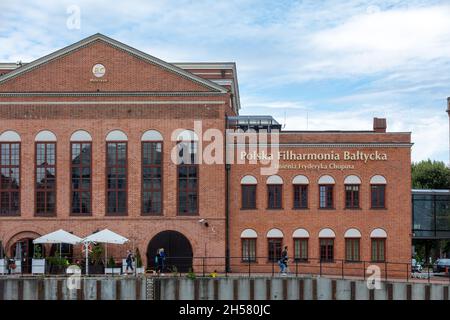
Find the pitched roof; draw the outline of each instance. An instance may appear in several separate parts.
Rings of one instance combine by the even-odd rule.
[[[213,91],[225,93],[229,90],[209,80],[197,76],[173,64],[168,63],[162,60],[106,36],[102,34],[97,33],[82,40],[29,63],[23,65],[23,66],[1,76],[0,77],[0,84],[20,75],[30,71],[48,62],[68,54],[73,51],[85,46],[96,41],[103,41],[114,47],[121,49],[137,57],[155,65],[157,65],[167,70],[207,87]]]

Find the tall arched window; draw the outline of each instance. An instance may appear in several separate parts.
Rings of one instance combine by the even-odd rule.
[[[256,178],[250,175],[245,175],[241,180],[241,209],[243,210],[247,210],[256,209],[256,194],[257,182]]]
[[[0,136],[0,216],[5,216],[20,215],[20,144],[21,140],[19,134],[13,131],[4,131]]]
[[[359,177],[355,175],[350,175],[345,178],[344,182],[345,188],[345,208],[350,209],[355,209],[360,208],[360,189],[361,181]]]
[[[163,173],[162,175],[163,165],[163,137],[157,130],[148,130],[141,136],[142,144],[142,215],[162,215],[162,187],[163,181],[162,182]]]
[[[257,233],[252,229],[246,229],[241,233],[242,255],[242,261],[247,262],[256,262],[256,249]]]
[[[386,231],[380,228],[377,228],[372,231],[370,235],[371,239],[371,260],[374,262],[382,262],[386,261],[386,241],[387,235]]]
[[[73,133],[70,139],[71,147],[71,215],[90,215],[92,212],[91,204],[92,190],[92,138],[90,134],[82,129]]]
[[[376,175],[371,178],[370,182],[371,192],[371,208],[374,209],[385,209],[386,207],[386,185],[387,183],[386,178],[380,175]]]
[[[297,261],[304,262],[308,261],[308,247],[309,233],[307,230],[299,228],[295,230],[293,234],[294,244],[294,260]]]
[[[282,209],[282,197],[283,181],[281,177],[277,175],[274,175],[267,178],[267,198],[268,204],[267,208],[270,209]]]
[[[344,235],[345,239],[345,257],[346,261],[351,262],[355,262],[360,261],[360,242],[361,234],[359,230],[353,228],[347,230]]]
[[[52,216],[56,215],[56,174],[57,176],[56,167],[56,142],[57,140],[55,134],[49,131],[41,131],[35,136],[36,158],[36,189],[35,187],[36,197],[35,214],[39,216]]]
[[[333,262],[334,260],[334,243],[335,235],[334,231],[328,228],[323,228],[319,233],[319,240],[320,256],[320,260],[323,262]]]
[[[127,144],[128,138],[124,132],[117,130],[111,132],[106,136],[107,157],[106,161],[107,189],[107,202],[106,215],[127,215],[127,156]]]
[[[319,208],[322,209],[333,209],[334,207],[334,186],[335,182],[334,178],[328,175],[325,175],[320,177],[318,184],[319,184]]]
[[[177,144],[179,160],[177,168],[178,188],[178,215],[198,215],[198,201],[199,203],[198,194],[199,177],[198,154],[198,137],[194,131],[190,130],[182,130],[177,137]]]
[[[284,236],[281,230],[274,228],[270,230],[269,230],[267,234],[268,246],[268,259],[270,262],[274,262],[278,261],[281,257],[283,241]]]
[[[308,189],[309,181],[307,177],[303,175],[298,175],[293,178],[292,184],[293,182],[293,208],[296,209],[307,209],[308,207]]]

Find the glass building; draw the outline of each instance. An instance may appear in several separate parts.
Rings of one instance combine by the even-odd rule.
[[[450,239],[450,190],[416,190],[412,189],[412,205],[413,211],[412,215],[413,223],[413,239]]]

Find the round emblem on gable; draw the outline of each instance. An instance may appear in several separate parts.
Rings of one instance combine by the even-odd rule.
[[[99,78],[104,76],[105,72],[106,72],[106,68],[101,64],[96,64],[95,66],[94,64],[92,71],[95,77]]]

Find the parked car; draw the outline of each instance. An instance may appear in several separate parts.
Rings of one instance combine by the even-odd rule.
[[[433,272],[438,273],[444,272],[448,272],[449,269],[450,271],[450,259],[437,259],[433,265]]]

